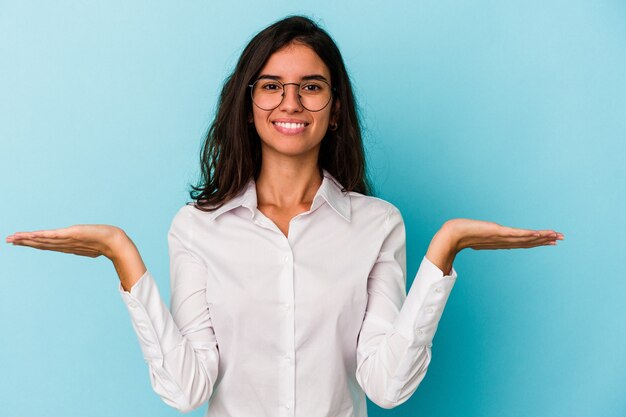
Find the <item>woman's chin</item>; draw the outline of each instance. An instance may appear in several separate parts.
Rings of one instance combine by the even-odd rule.
[[[315,146],[306,146],[302,142],[298,142],[295,138],[289,138],[286,140],[277,141],[271,144],[264,144],[263,149],[264,154],[271,155],[277,157],[281,157],[302,158],[307,156],[311,156],[317,158],[319,151],[319,144]]]

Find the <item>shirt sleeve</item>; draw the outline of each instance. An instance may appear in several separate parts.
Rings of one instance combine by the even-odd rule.
[[[129,311],[133,327],[137,335],[144,358],[148,365],[151,384],[155,392],[169,405],[185,413],[199,407],[210,398],[218,373],[219,353],[205,295],[207,274],[205,265],[186,248],[183,242],[191,237],[191,231],[184,227],[186,213],[181,209],[173,221],[168,234],[170,261],[171,293],[171,313],[167,308],[161,298],[152,275],[148,270],[128,292],[119,286],[121,296]]]
[[[444,308],[457,276],[455,268],[446,277],[441,270],[424,257],[408,294],[406,294],[406,246],[404,222],[399,211],[392,206],[387,217],[385,238],[377,259],[370,273],[367,286],[368,296],[366,311],[357,344],[357,380],[369,398],[380,407],[392,408],[406,401],[413,394],[424,377],[431,359],[432,341]]]

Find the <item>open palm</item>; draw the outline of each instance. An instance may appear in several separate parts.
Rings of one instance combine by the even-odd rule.
[[[467,248],[478,250],[489,249],[501,249],[528,248],[549,245],[555,245],[557,240],[564,240],[564,234],[551,230],[533,230],[516,228],[503,226],[493,222],[469,219],[458,218],[446,222],[446,227],[450,228],[452,233],[456,238],[456,246],[458,251]]]
[[[108,225],[88,224],[86,225],[74,225],[69,227],[50,230],[43,230],[28,232],[18,232],[6,238],[6,242],[16,245],[32,247],[38,249],[55,251],[90,257],[94,258],[103,255],[111,259],[113,255],[112,248],[116,242],[122,239],[124,235],[123,230],[117,227]]]

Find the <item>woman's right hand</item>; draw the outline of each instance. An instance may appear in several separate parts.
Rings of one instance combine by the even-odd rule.
[[[102,255],[112,260],[115,258],[115,248],[121,245],[127,237],[122,229],[114,226],[89,224],[87,225],[74,225],[69,227],[51,230],[43,230],[27,232],[18,232],[6,238],[6,242],[22,246],[27,246],[42,250],[49,250],[96,258]]]
[[[65,228],[14,233],[6,238],[6,242],[15,245],[32,247],[38,249],[56,251],[94,258],[103,255],[112,261],[119,276],[123,287],[128,291],[132,286],[146,271],[145,266],[137,249],[132,241],[121,228],[115,226],[90,224],[86,225],[75,225]]]

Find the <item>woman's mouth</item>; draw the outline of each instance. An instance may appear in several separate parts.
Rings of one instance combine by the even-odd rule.
[[[310,123],[302,122],[288,122],[276,121],[272,123],[278,132],[288,135],[293,135],[302,133],[308,125]]]

